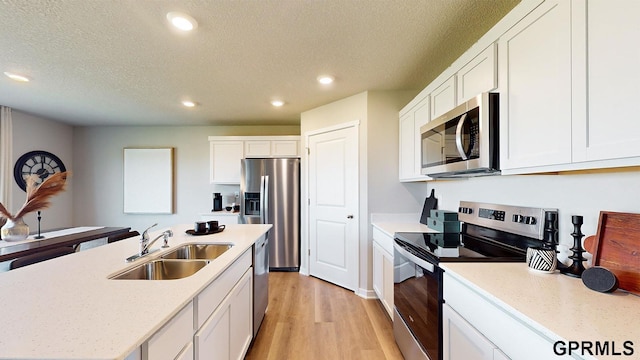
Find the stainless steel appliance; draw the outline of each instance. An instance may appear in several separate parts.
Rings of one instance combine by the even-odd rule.
[[[268,252],[269,244],[267,236],[265,235],[255,242],[253,250],[253,268],[254,272],[253,285],[253,338],[255,339],[256,336],[265,314],[268,306],[268,287],[269,265]]]
[[[525,262],[527,247],[539,247],[557,243],[557,210],[466,202],[460,202],[458,213],[459,220],[463,222],[461,234],[435,233],[396,233],[394,241],[394,337],[405,359],[410,360],[419,359],[442,360],[442,338],[443,271],[439,264],[445,262]]]
[[[483,93],[458,106],[452,110],[431,121],[420,128],[421,138],[421,173],[434,178],[463,177],[499,174],[498,129],[498,93]]]
[[[272,229],[268,232],[269,248],[269,270],[290,271],[298,271],[300,266],[300,158],[264,158],[262,159],[243,159],[241,165],[240,204],[239,222],[247,224],[273,224]]]

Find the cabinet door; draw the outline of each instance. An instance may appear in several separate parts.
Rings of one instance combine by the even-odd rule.
[[[495,346],[449,306],[444,303],[443,308],[443,360],[466,360],[470,359],[481,360],[493,360]]]
[[[244,141],[244,158],[261,157],[267,157],[271,155],[271,141],[265,140],[250,140]]]
[[[415,159],[415,146],[416,148],[415,139],[415,132],[414,115],[412,111],[402,116],[399,121],[399,176],[400,180],[411,180],[415,175],[416,160]]]
[[[448,79],[442,84],[435,89],[433,91],[430,96],[431,100],[431,119],[434,119],[452,109],[456,106],[456,85],[455,76],[453,76]]]
[[[509,169],[571,163],[572,110],[571,47],[571,1],[551,0],[545,2],[530,13],[502,36],[499,41],[499,80],[501,92],[500,103],[500,151],[502,169]]]
[[[576,142],[582,144],[585,153],[581,160],[601,160],[640,156],[640,122],[637,118],[638,98],[640,91],[640,47],[636,46],[640,29],[640,1],[625,1],[615,6],[608,0],[587,0],[586,5],[587,72],[588,76],[586,104],[588,111],[583,128]]]
[[[195,352],[195,356],[196,360],[230,360],[230,337],[231,315],[230,301],[224,301],[217,309],[194,336]]]
[[[456,77],[457,83],[457,104],[460,104],[476,96],[481,93],[491,91],[497,88],[497,44],[492,44],[467,64],[458,72]]]
[[[190,342],[176,358],[175,360],[194,360],[194,353],[193,342]]]
[[[253,268],[250,268],[236,286],[230,296],[231,313],[230,334],[230,358],[239,360],[243,359],[248,349],[252,339],[253,333],[253,319],[252,296],[252,275]]]
[[[242,141],[210,141],[210,182],[218,184],[240,184],[241,168],[240,162],[243,157],[243,149],[244,145]]]
[[[373,242],[373,288],[380,301],[384,300],[383,299],[383,259],[382,250],[380,246]]]
[[[271,152],[272,156],[277,157],[282,157],[291,156],[295,157],[300,155],[298,150],[299,146],[299,142],[295,140],[272,140],[271,143]]]
[[[382,281],[383,285],[383,291],[382,302],[388,314],[391,318],[393,317],[394,299],[394,279],[393,274],[394,268],[393,263],[393,257],[388,255],[387,251],[383,251],[382,256],[383,277]]]
[[[147,359],[162,360],[164,359],[171,360],[175,359],[181,351],[191,340],[193,333],[193,303],[191,302],[146,342],[146,349],[143,348]]]

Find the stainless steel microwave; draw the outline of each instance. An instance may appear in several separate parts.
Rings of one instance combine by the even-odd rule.
[[[426,124],[420,128],[421,138],[421,174],[435,178],[442,178],[465,177],[500,174],[499,170],[498,103],[498,93],[483,93],[458,106],[452,110]]]

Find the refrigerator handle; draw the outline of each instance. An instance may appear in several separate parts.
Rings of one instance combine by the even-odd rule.
[[[260,207],[261,223],[264,224],[268,223],[269,219],[268,208],[269,210],[269,205],[268,201],[269,197],[269,175],[264,175],[266,176],[261,176],[260,199]]]

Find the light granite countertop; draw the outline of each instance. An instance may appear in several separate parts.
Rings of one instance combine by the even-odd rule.
[[[126,264],[125,259],[138,251],[138,237],[128,239],[0,274],[0,359],[122,359],[137,348],[159,329],[251,246],[272,225],[228,225],[224,232],[203,236],[192,236],[184,233],[192,224],[171,227],[175,235],[168,241],[172,249],[183,243],[234,243],[233,247],[218,258],[190,277],[176,280],[153,281],[135,280],[109,280],[110,276],[137,265],[147,260],[139,260]],[[163,228],[149,234],[152,239],[167,229]],[[157,257],[166,251],[151,254],[149,258]],[[158,248],[162,241],[158,241],[151,249]]]
[[[548,334],[550,338],[561,338],[568,341],[615,342],[617,351],[622,352],[625,340],[633,342],[634,356],[595,356],[599,359],[618,358],[637,358],[640,353],[640,297],[618,290],[609,294],[596,292],[587,288],[580,279],[567,276],[556,272],[551,274],[532,271],[523,263],[441,263],[443,269],[491,301],[527,323],[541,333]]]

